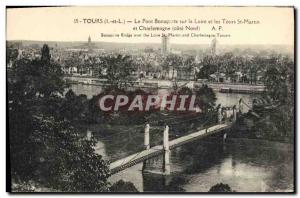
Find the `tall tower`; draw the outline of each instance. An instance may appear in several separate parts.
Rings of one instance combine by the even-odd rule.
[[[91,44],[91,38],[89,34],[88,40],[88,44]]]
[[[163,35],[162,38],[162,44],[161,48],[162,54],[166,55],[169,51],[169,47],[170,49],[169,44],[169,38],[167,36]]]
[[[92,44],[90,35],[89,34],[88,41],[88,51],[91,52],[92,50]]]
[[[211,55],[214,56],[216,55],[216,49],[217,45],[216,47],[217,43],[217,42],[216,38],[214,38],[211,43]]]

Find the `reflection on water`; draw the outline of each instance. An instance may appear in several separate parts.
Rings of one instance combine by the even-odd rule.
[[[142,163],[114,175],[110,179],[113,183],[121,178],[124,180],[133,182],[139,191],[176,191],[199,192],[207,192],[211,186],[221,182],[228,184],[234,190],[238,192],[257,192],[292,191],[293,187],[293,153],[289,145],[273,146],[266,146],[262,144],[254,147],[251,142],[245,143],[244,141],[242,144],[238,142],[226,144],[226,149],[221,143],[204,141],[200,141],[193,144],[180,147],[172,151],[171,160],[171,176],[163,176],[158,174],[148,173],[142,173]],[[162,165],[162,157],[156,157],[151,164],[155,164],[149,169],[159,169]]]
[[[216,96],[217,99],[216,104],[222,104],[222,106],[230,106],[237,105],[238,107],[238,102],[241,98],[249,107],[252,107],[252,100],[254,99],[255,95],[256,94],[247,94],[229,93],[225,93],[215,92]]]
[[[72,89],[74,92],[75,93],[79,95],[79,94],[83,94],[87,96],[88,99],[92,98],[95,95],[97,95],[103,91],[102,87],[94,85],[75,84],[71,84],[70,89]],[[68,90],[69,89],[65,90],[68,91]]]

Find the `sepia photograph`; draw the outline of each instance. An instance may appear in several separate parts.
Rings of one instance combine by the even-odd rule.
[[[6,165],[7,193],[38,193],[42,192],[59,193],[171,193],[295,193],[296,172],[295,105],[295,7],[273,7],[194,6],[99,6],[15,7],[6,6],[6,148],[7,158]]]

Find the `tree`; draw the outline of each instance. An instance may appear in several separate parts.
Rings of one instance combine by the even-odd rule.
[[[50,56],[50,51],[48,45],[44,44],[42,49],[42,53],[41,60],[44,64],[49,64],[50,62],[51,54]]]
[[[293,141],[294,131],[294,73],[294,62],[291,58],[287,57],[277,56],[273,56],[269,61],[264,77],[264,82],[266,89],[264,97],[271,99],[270,103],[275,107],[276,107],[276,111],[270,114],[272,121],[277,130],[277,134],[275,130],[273,130],[271,135],[279,137],[289,137],[291,142]]]
[[[175,54],[169,54],[164,60],[162,65],[163,69],[167,71],[169,73],[170,68],[172,68],[172,78],[170,79],[174,79],[175,71],[175,69],[178,69],[178,67],[182,66],[183,62],[183,61],[182,57]]]
[[[54,117],[42,116],[44,117],[34,116],[33,121],[34,125],[32,129],[33,130],[28,139],[28,143],[34,148],[31,152],[31,156],[30,165],[24,165],[25,171],[28,175],[28,166],[30,168],[32,176],[30,179],[38,181],[46,187],[64,191],[79,192],[87,192],[108,191],[108,183],[107,179],[109,175],[109,170],[108,166],[101,156],[96,154],[93,147],[95,146],[96,140],[88,140],[81,136],[79,132],[76,128],[72,127],[68,121],[56,121]]]
[[[234,61],[235,58],[234,58],[233,54],[228,52],[229,53],[226,53],[220,57],[219,62],[220,66],[219,71],[221,71],[225,73],[226,77],[230,77],[232,78],[234,74],[234,73],[236,70],[236,65]]]
[[[196,99],[195,104],[198,105],[203,112],[206,113],[210,110],[213,110],[215,106],[216,98],[216,96],[213,90],[206,85],[203,85],[200,89],[196,91]]]
[[[18,50],[14,48],[8,47],[6,49],[6,60],[8,64],[10,61],[15,61],[17,59],[18,55]]]
[[[110,187],[110,190],[113,192],[138,192],[138,191],[134,185],[134,184],[130,182],[126,182],[122,180],[120,180],[114,184]]]
[[[209,56],[205,56],[202,61],[198,66],[199,70],[198,75],[197,73],[198,78],[203,79],[209,79],[211,74],[216,73],[218,70],[218,59],[217,57]]]
[[[86,96],[87,95],[79,95],[79,96],[74,93],[72,89],[70,89],[65,95],[65,97],[62,102],[59,108],[59,114],[61,117],[61,119],[66,119],[71,122],[75,125],[83,124],[86,120],[87,122],[88,106],[88,100]]]
[[[262,99],[266,103],[261,105],[257,104],[256,112],[260,114],[261,119],[254,119],[255,132],[258,137],[268,139],[279,141],[287,141],[294,142],[294,132],[294,63],[292,59],[284,56],[273,55],[269,58],[264,60],[264,64],[266,65],[266,70],[264,74],[264,83],[266,87],[265,91],[262,95]],[[265,108],[266,105],[269,108]]]
[[[229,185],[227,184],[219,183],[215,185],[210,188],[209,192],[233,192]]]
[[[193,69],[195,66],[195,57],[193,56],[188,56],[188,57],[184,59],[183,64],[187,70],[189,74],[190,73],[191,73]]]
[[[57,64],[50,61],[50,56],[48,47],[44,45],[42,49],[42,56],[40,60],[36,59],[32,60],[27,59],[23,59],[17,60],[12,70],[14,81],[13,85],[18,86],[20,90],[13,89],[9,91],[16,91],[21,93],[25,91],[25,97],[28,97],[30,99],[34,98],[36,93],[38,97],[47,99],[52,95],[62,94],[66,86],[63,77],[63,73],[61,69],[61,66]]]
[[[79,57],[79,54],[77,53],[73,53],[71,56],[64,61],[65,68],[69,69],[70,68],[76,67],[78,69],[80,67],[80,63],[81,61]],[[70,71],[71,74],[74,71]]]
[[[262,58],[258,56],[256,56],[251,59],[246,61],[246,64],[247,72],[249,75],[250,84],[256,84],[257,82],[257,75],[260,70],[262,71],[266,68],[264,68],[267,63],[265,58]]]
[[[8,104],[11,174],[14,181],[23,181],[28,182],[33,181],[54,189],[62,191],[106,191],[108,187],[107,177],[109,176],[109,169],[101,157],[95,153],[93,148],[95,141],[86,140],[81,134],[79,130],[75,128],[69,120],[67,113],[62,113],[61,108],[64,101],[62,97],[65,86],[60,66],[51,62],[48,47],[44,45],[42,52],[42,58],[39,60],[34,60],[22,59],[16,62],[12,70],[12,75],[8,83]]]
[[[289,90],[293,90],[293,78],[289,78],[294,76],[289,72],[288,74],[288,71],[293,70],[293,66],[294,64],[290,59],[286,58],[276,57],[276,61],[271,59],[267,67],[264,77],[264,83],[267,88],[266,90],[268,95],[275,101],[277,101],[281,103],[281,104],[285,104],[287,101],[287,99],[292,97],[294,96],[289,95],[288,97],[288,94]]]
[[[102,69],[101,72],[98,77],[106,79],[109,86],[113,88],[124,88],[132,84],[133,79],[132,75],[133,71],[135,71],[136,66],[135,66],[131,57],[126,55],[119,55],[121,54],[114,56],[108,55],[110,56],[103,57],[101,65]]]

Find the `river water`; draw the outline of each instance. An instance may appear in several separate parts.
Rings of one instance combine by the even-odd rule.
[[[216,104],[222,104],[222,106],[230,106],[237,105],[240,98],[242,98],[246,104],[247,103],[251,108],[253,96],[249,94],[245,94],[227,93],[222,93],[216,92],[216,95],[217,99]],[[72,84],[70,88],[77,94],[82,94],[86,95],[89,99],[98,94],[103,90],[102,87],[94,85],[76,84]],[[157,91],[160,92],[169,92],[165,89],[161,89]]]
[[[172,191],[201,192],[208,192],[211,187],[218,183],[228,184],[232,189],[238,192],[272,192],[276,191],[280,192],[291,191],[293,187],[293,154],[291,146],[283,144],[277,145],[267,142],[255,142],[248,140],[245,142],[236,141],[232,142],[230,140],[224,146],[221,141],[212,141],[199,141],[186,145],[182,146],[171,151],[171,176],[163,176],[151,172],[157,172],[162,171],[162,156],[154,158],[150,164],[150,169],[152,169],[150,173],[142,173],[142,164],[139,164],[114,175],[110,179],[112,183],[121,179],[133,182],[136,187],[139,191]]]
[[[162,156],[156,157],[148,161],[148,171],[142,172],[142,163],[136,165],[118,173],[110,177],[109,180],[112,184],[120,179],[132,182],[140,192],[162,191],[181,192],[206,192],[214,185],[218,183],[228,184],[235,192],[288,192],[293,190],[294,179],[293,164],[294,154],[292,145],[288,144],[258,140],[236,139],[230,139],[224,144],[219,138],[206,138],[177,148],[171,151],[171,175],[165,176],[159,174],[162,170]],[[96,152],[104,156],[104,158],[113,161],[129,155],[142,149],[143,139],[142,128],[138,136],[131,138],[130,132],[118,135],[103,137],[98,137],[98,142],[96,146]],[[216,93],[217,99],[217,104],[222,104],[222,106],[231,106],[236,104],[241,97],[250,107],[252,99],[256,96],[242,94]],[[89,98],[101,92],[101,88],[96,86],[84,85],[79,84],[77,85],[72,85],[72,89],[78,94],[85,94]],[[90,126],[95,135],[102,130],[100,125]],[[122,131],[130,130],[123,126],[107,126]]]

